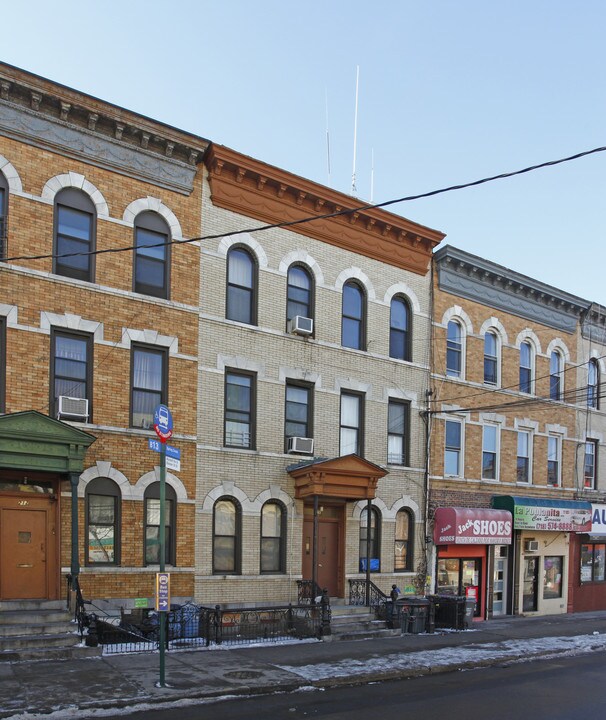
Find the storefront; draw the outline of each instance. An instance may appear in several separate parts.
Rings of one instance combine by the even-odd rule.
[[[569,579],[571,547],[576,541],[576,534],[582,532],[587,533],[591,527],[591,503],[582,501],[546,499],[511,496],[498,496],[493,498],[493,508],[510,511],[513,517],[514,541],[514,554],[510,563],[512,582],[512,610],[514,614],[543,615],[565,613],[569,610]]]
[[[593,503],[591,513],[591,528],[589,533],[581,533],[571,536],[570,551],[570,565],[571,569],[569,585],[569,595],[568,608],[569,612],[582,612],[606,609],[606,505]]]
[[[495,556],[501,556],[500,548],[509,546],[512,539],[512,517],[509,511],[483,508],[466,508],[451,507],[436,509],[434,520],[434,540],[437,550],[436,583],[436,594],[465,595],[476,599],[475,617],[486,619],[489,582],[489,569],[492,565],[489,548],[499,548]],[[499,601],[504,602],[505,583],[504,581]]]

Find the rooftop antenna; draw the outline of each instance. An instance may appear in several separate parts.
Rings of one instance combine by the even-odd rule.
[[[328,184],[329,188],[331,185],[331,175],[330,152],[329,132],[328,109],[328,97],[327,88],[325,88],[325,96],[326,118],[326,136],[327,158],[327,164]]]
[[[352,195],[355,195],[357,191],[356,186],[356,157],[357,135],[358,106],[359,77],[359,65],[357,65],[356,78],[355,112],[354,121],[354,129],[353,152],[353,160],[352,183]]]
[[[371,150],[371,170],[370,193],[370,203],[372,204],[374,200],[374,147]]]

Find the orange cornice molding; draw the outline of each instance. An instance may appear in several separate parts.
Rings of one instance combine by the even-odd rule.
[[[261,162],[222,146],[212,144],[205,156],[213,205],[271,224],[289,222],[312,216],[319,216],[359,207],[363,203],[357,199]],[[427,272],[433,248],[446,236],[442,233],[415,223],[381,209],[371,208],[289,227],[292,231],[377,260],[423,275]]]

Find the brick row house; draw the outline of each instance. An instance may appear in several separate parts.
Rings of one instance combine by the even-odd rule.
[[[190,599],[194,590],[194,534],[196,459],[199,246],[185,241],[199,235],[202,188],[199,167],[207,141],[4,64],[0,68],[0,239],[0,585],[0,599],[65,597],[66,575],[78,573],[85,597],[118,605],[153,594],[159,559],[159,454],[148,449],[153,409],[159,402],[171,405],[175,424],[174,444],[181,449],[181,473],[167,472],[167,512],[166,559],[173,568],[173,596]]]

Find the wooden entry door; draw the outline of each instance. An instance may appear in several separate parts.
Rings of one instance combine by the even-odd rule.
[[[330,597],[343,597],[342,563],[341,556],[341,523],[339,518],[324,518],[320,517],[318,525],[318,541],[317,556],[318,560],[317,575],[317,582],[321,589],[327,588]],[[311,579],[313,575],[312,570],[313,548],[313,519],[304,519],[303,558],[302,568],[304,579]]]
[[[51,508],[50,502],[34,508],[16,507],[0,507],[0,599],[6,600],[17,599],[45,599],[49,597],[49,572],[54,570],[49,553],[54,553],[54,547],[49,547]]]

